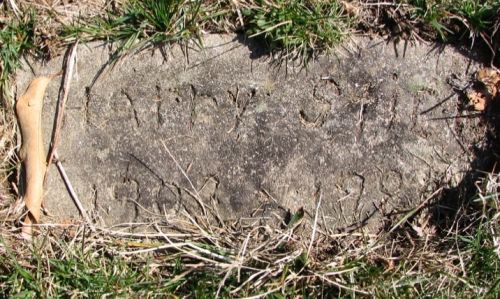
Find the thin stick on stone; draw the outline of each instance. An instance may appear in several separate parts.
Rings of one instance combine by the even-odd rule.
[[[93,233],[94,232],[96,231],[94,225],[93,225],[91,220],[82,204],[77,195],[67,175],[63,166],[58,157],[57,152],[54,152],[53,154],[55,161],[56,167],[57,167],[66,186],[70,195],[82,216],[88,224]]]
[[[176,165],[179,170],[185,178],[186,178],[190,185],[193,190],[194,194],[196,195],[195,198],[198,202],[202,209],[204,216],[207,216],[207,214],[205,206],[202,201],[201,197],[198,192],[196,188],[194,186],[192,182],[185,172],[175,158],[171,153],[169,149],[166,145],[162,140],[162,144],[165,149]]]
[[[48,171],[51,164],[53,160],[60,140],[60,136],[65,106],[68,96],[75,63],[76,52],[78,41],[76,43],[70,46],[65,64],[65,67],[63,79],[61,87],[59,91],[58,100],[58,104],[56,112],[56,118],[53,130],[50,146],[49,152],[47,158],[47,167],[44,180],[44,185],[46,184],[48,175]]]
[[[428,202],[441,192],[444,188],[440,187],[428,197],[418,206],[406,214],[393,226],[389,232],[390,233],[391,233],[404,223],[410,218],[423,208]]]
[[[315,214],[313,228],[310,243],[308,247],[307,256],[310,257],[310,253],[314,242],[317,228],[317,226],[319,211],[321,205],[322,199],[322,194],[321,190],[318,191],[320,192],[318,202],[316,208]]]
[[[76,52],[78,41],[76,43],[70,46],[65,64],[65,67],[62,86],[59,91],[58,102],[56,113],[56,118],[53,131],[49,153],[47,159],[47,167],[44,180],[44,184],[46,183],[48,175],[48,169],[55,158],[56,165],[62,177],[70,195],[81,214],[90,227],[92,231],[96,231],[92,223],[82,204],[78,198],[69,180],[57,154],[57,147],[59,143],[64,112],[66,102],[68,97],[70,85],[76,60]]]

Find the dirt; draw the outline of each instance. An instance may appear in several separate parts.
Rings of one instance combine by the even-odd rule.
[[[59,156],[80,199],[97,222],[106,225],[141,221],[178,214],[185,210],[194,215],[202,215],[201,201],[208,212],[227,219],[263,217],[273,223],[303,207],[311,217],[321,197],[320,217],[330,228],[341,231],[361,228],[376,232],[383,224],[384,215],[413,208],[441,186],[452,188],[460,181],[472,157],[468,146],[473,138],[462,132],[474,119],[457,119],[457,97],[446,81],[451,75],[466,76],[478,68],[451,48],[440,49],[422,44],[395,47],[381,40],[357,39],[336,53],[320,57],[305,68],[284,64],[279,67],[270,63],[268,56],[259,54],[252,45],[233,35],[209,35],[205,37],[203,50],[190,49],[187,56],[180,47],[171,47],[164,56],[159,50],[142,52],[124,59],[113,68],[107,68],[91,87],[93,79],[110,57],[109,49],[101,44],[79,45],[77,68],[67,107]],[[45,222],[80,217],[55,167],[51,167],[45,203],[52,216],[46,216]],[[35,74],[57,72],[62,66],[62,57],[45,64],[33,63],[17,76],[19,95]],[[52,129],[59,81],[49,86],[43,115],[45,135],[48,141]]]

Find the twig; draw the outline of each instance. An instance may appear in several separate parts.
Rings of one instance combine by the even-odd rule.
[[[82,216],[83,216],[85,220],[88,224],[93,232],[97,231],[96,230],[91,220],[75,192],[73,187],[71,183],[68,178],[64,168],[58,157],[57,152],[53,153],[55,160],[56,166],[58,169],[61,175],[70,195]]]
[[[227,279],[231,274],[233,270],[233,268],[230,268],[226,273],[222,280],[220,282],[218,286],[217,293],[216,291],[215,297],[216,299],[219,298],[220,292],[223,286],[224,286]]]
[[[8,1],[13,11],[16,16],[16,17],[21,18],[21,12],[16,3],[14,0],[10,0]]]
[[[222,268],[226,268],[230,266],[230,264],[225,264],[196,254],[190,251],[183,249],[181,245],[180,247],[179,244],[176,244],[170,240],[170,239],[167,235],[163,235],[163,238],[174,248],[190,257],[203,261],[204,261],[213,265],[218,266]],[[155,227],[159,233],[163,233],[158,227],[156,224]],[[188,245],[190,244],[188,243],[183,243]],[[212,255],[214,255],[213,252]]]
[[[389,232],[390,233],[391,233],[405,222],[423,208],[428,202],[430,200],[433,198],[443,190],[443,187],[441,187],[434,192],[428,197],[418,206],[412,210],[408,213],[394,225]]]
[[[194,238],[195,236],[194,234],[174,233],[169,234],[161,233],[163,234],[158,234],[150,233],[152,234],[144,233],[133,233],[110,230],[105,228],[96,228],[100,231],[101,231],[106,234],[113,236],[131,238],[137,238],[142,239],[140,238],[151,239],[157,239],[162,238],[166,235],[173,238]]]
[[[310,257],[310,253],[314,242],[317,228],[317,224],[319,211],[322,200],[322,194],[321,190],[318,191],[320,192],[315,214],[314,222],[313,224],[313,228],[311,236],[311,238],[307,253],[307,257]]]
[[[231,262],[229,258],[216,253],[212,252],[208,250],[195,245],[187,241],[186,246],[191,247],[191,248],[207,255],[224,261],[225,262],[229,263]]]
[[[217,240],[209,234],[201,227],[200,226],[195,219],[193,219],[191,215],[186,211],[185,210],[185,215],[197,229],[201,232],[204,237],[212,241],[214,243],[212,244],[217,244]]]
[[[155,247],[137,250],[131,251],[126,251],[118,252],[119,255],[123,255],[123,256],[127,255],[140,254],[154,252],[166,249],[174,248],[176,249],[180,249],[178,248],[184,246],[188,243],[182,242],[184,243],[179,243],[175,244],[175,243],[163,245]]]
[[[253,274],[239,286],[235,289],[231,291],[230,292],[231,295],[235,295],[236,294],[246,285],[252,281],[257,277],[261,275],[267,275],[272,271],[268,268],[259,271]]]
[[[234,6],[238,16],[238,19],[242,28],[244,27],[244,23],[242,14],[240,9],[239,4],[237,0],[232,0]]]
[[[241,246],[241,248],[238,254],[237,258],[239,262],[238,268],[237,271],[237,278],[238,282],[240,282],[241,274],[241,266],[243,263],[244,259],[250,239],[250,238],[252,234],[256,229],[257,228],[253,228],[248,234],[244,240]]]
[[[48,175],[48,171],[53,160],[55,155],[60,138],[60,134],[64,112],[65,105],[68,97],[69,89],[73,73],[75,63],[76,51],[78,42],[74,43],[76,44],[71,45],[68,51],[67,59],[65,62],[65,66],[66,66],[61,87],[59,91],[58,100],[58,104],[56,112],[56,118],[54,126],[51,140],[51,144],[47,159],[47,167],[44,180],[44,185],[46,184]]]
[[[65,63],[65,69],[62,83],[58,97],[58,104],[56,112],[56,118],[51,141],[51,145],[47,159],[47,167],[44,179],[44,185],[47,181],[49,168],[53,160],[56,159],[56,165],[62,177],[70,195],[85,220],[89,225],[92,231],[95,232],[95,228],[92,223],[92,222],[78,198],[69,180],[57,154],[57,147],[59,142],[65,105],[67,100],[75,63],[76,52],[78,41],[69,47],[66,62]]]
[[[206,218],[207,214],[206,209],[204,204],[197,190],[194,186],[192,182],[183,169],[172,154],[171,153],[169,149],[163,140],[161,142],[163,146],[169,155],[176,165],[179,170],[189,183],[195,194],[195,198],[198,202],[202,209],[204,215]]]

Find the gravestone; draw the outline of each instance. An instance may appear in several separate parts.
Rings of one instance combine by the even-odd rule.
[[[457,184],[468,165],[468,155],[462,146],[468,137],[461,135],[453,118],[457,112],[456,96],[442,101],[454,93],[445,79],[452,74],[464,74],[468,61],[451,47],[438,51],[427,45],[394,46],[381,40],[358,39],[333,54],[321,56],[303,68],[290,63],[274,64],[253,45],[234,35],[209,35],[204,38],[204,49],[190,48],[187,52],[177,45],[165,51],[152,50],[125,57],[113,67],[107,67],[92,86],[93,79],[108,61],[111,52],[106,46],[96,43],[78,46],[77,64],[68,100],[58,153],[78,196],[89,213],[103,225],[147,221],[187,211],[197,215],[207,214],[225,219],[266,217],[272,219],[303,208],[310,215],[314,215],[320,198],[319,213],[330,228],[347,229],[363,226],[374,232],[380,227],[383,213],[416,206],[439,187]],[[43,221],[57,221],[80,217],[56,169],[52,165],[44,204],[52,216]],[[22,92],[35,74],[46,74],[59,71],[62,64],[61,56],[44,65],[35,62],[18,74],[18,95]],[[45,140],[50,141],[60,80],[54,80],[47,91],[43,115]]]

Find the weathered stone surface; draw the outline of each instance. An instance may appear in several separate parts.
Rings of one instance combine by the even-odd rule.
[[[303,70],[272,67],[265,57],[253,58],[251,50],[234,36],[209,35],[205,40],[205,51],[189,50],[189,62],[179,49],[174,47],[166,61],[160,52],[145,52],[129,57],[103,74],[89,91],[93,77],[109,58],[108,50],[95,44],[79,46],[77,71],[67,107],[59,155],[80,198],[91,214],[107,224],[147,220],[152,215],[178,213],[185,205],[193,212],[202,213],[193,197],[195,193],[168,153],[166,146],[184,170],[206,205],[217,207],[222,218],[269,216],[287,210],[295,211],[301,207],[314,215],[318,187],[322,195],[321,218],[334,228],[344,228],[361,223],[374,230],[381,225],[381,212],[416,205],[440,184],[456,182],[467,163],[466,156],[454,137],[455,121],[437,118],[456,114],[456,100],[452,99],[426,113],[421,114],[452,93],[445,78],[453,73],[464,73],[467,60],[449,48],[439,53],[424,45],[409,46],[404,57],[395,54],[393,45],[379,41],[359,40],[357,46],[336,56],[322,57]],[[58,219],[79,216],[56,170],[52,166],[46,198],[46,206]],[[43,117],[47,142],[51,132],[58,87],[57,81],[49,88]],[[61,58],[43,65],[32,65],[36,73],[47,73],[60,70]],[[18,88],[22,90],[33,75],[27,71],[18,75]]]

